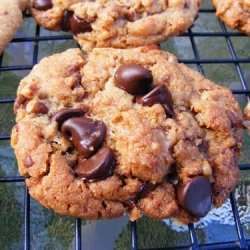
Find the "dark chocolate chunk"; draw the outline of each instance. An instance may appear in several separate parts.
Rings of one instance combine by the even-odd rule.
[[[70,31],[70,21],[73,15],[73,12],[68,10],[64,10],[63,13],[63,14],[60,25],[60,29],[63,31]]]
[[[203,140],[202,141],[198,146],[200,152],[206,153],[208,150],[208,146],[209,146],[207,141]]]
[[[52,116],[51,121],[52,122],[56,121],[58,124],[58,129],[60,130],[62,125],[66,120],[71,118],[74,117],[80,117],[84,115],[84,114],[83,110],[78,108],[79,109],[67,108],[63,108],[57,112]]]
[[[195,177],[189,181],[186,185],[181,185],[177,187],[177,197],[179,202],[181,206],[187,210],[192,215],[195,217],[202,217],[206,215],[209,211],[211,207],[212,201],[212,193],[210,181],[205,177],[203,176],[197,176],[199,177]]]
[[[45,11],[52,8],[53,7],[52,0],[34,0],[33,5],[33,6],[35,9]]]
[[[124,204],[128,209],[129,210],[133,209],[133,207],[135,207],[139,200],[144,198],[157,186],[149,182],[144,182],[143,184],[142,182],[139,192],[135,194],[135,196],[124,202]]]
[[[103,147],[95,154],[90,158],[88,159],[80,159],[77,166],[76,165],[75,171],[78,176],[86,180],[90,181],[101,180],[106,178],[110,176],[115,166],[115,157],[113,152],[110,148],[106,147]]]
[[[76,16],[73,11],[65,10],[64,10],[60,25],[60,29],[64,31],[70,31],[75,35],[81,33],[93,31],[90,23]]]
[[[145,184],[144,182],[139,193],[138,194],[137,198],[138,200],[146,197],[146,196],[157,186],[149,182],[145,182]]]
[[[75,15],[73,15],[70,19],[70,28],[71,32],[75,35],[81,33],[87,32],[91,32],[92,30],[92,28],[89,22],[85,21],[85,20],[80,18]]]
[[[150,71],[139,65],[135,64],[124,64],[118,68],[115,74],[115,80],[116,86],[126,91],[130,94],[135,95],[141,95],[149,92],[153,81],[153,77]]]
[[[83,117],[74,117],[65,121],[62,125],[62,133],[68,137],[72,142],[81,157],[86,158],[88,158],[94,154],[102,145],[104,141],[106,134],[106,127],[104,123],[100,121],[95,121],[91,119]]]
[[[172,106],[172,98],[170,93],[165,85],[160,85],[156,87],[151,91],[147,94],[141,97],[139,97],[136,99],[138,103],[142,104],[142,105],[151,107],[152,106],[157,103],[162,104],[168,117],[172,117],[171,118],[174,116],[174,112]]]

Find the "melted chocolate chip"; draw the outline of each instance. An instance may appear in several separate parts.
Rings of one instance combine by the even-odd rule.
[[[212,198],[211,200],[212,193],[211,186],[211,185],[208,179],[207,178],[202,176],[198,176],[189,181],[186,185],[181,186],[181,185],[177,187],[177,197],[180,204],[183,207],[195,217],[202,217],[206,215],[209,211],[211,207]]]
[[[124,204],[129,210],[134,209],[132,208],[137,205],[135,204],[141,199],[146,197],[146,196],[157,186],[149,182],[143,182],[141,186],[139,192],[132,198],[131,198],[125,202],[124,203]]]
[[[52,8],[53,7],[52,0],[34,0],[33,5],[33,6],[35,9],[45,11]]]
[[[73,15],[71,19],[70,17],[70,28],[71,32],[75,35],[81,33],[87,32],[91,32],[92,30],[92,28],[89,22],[85,21],[85,20],[78,17],[74,15]]]
[[[115,157],[113,152],[110,148],[106,147],[102,147],[95,155],[88,159],[79,160],[78,164],[75,169],[76,174],[80,177],[86,180],[90,181],[94,181],[104,179],[110,176],[115,166]]]
[[[138,103],[142,104],[142,105],[151,107],[152,106],[157,103],[162,104],[168,117],[172,117],[171,118],[174,116],[174,112],[172,106],[172,98],[170,93],[166,87],[165,85],[160,85],[156,87],[151,91],[147,94],[141,97],[139,97],[136,99]]]
[[[149,182],[146,183],[143,183],[141,190],[138,194],[137,198],[138,200],[146,197],[146,196],[157,186]]]
[[[115,82],[117,86],[118,87],[126,91],[130,94],[135,95],[141,95],[146,93],[150,91],[153,80],[153,77],[150,71],[139,65],[135,64],[124,64],[118,68],[115,74]]]
[[[68,137],[72,142],[81,157],[86,158],[88,158],[94,154],[102,145],[105,138],[106,132],[106,127],[104,123],[100,121],[94,121],[91,119],[83,117],[74,117],[65,121],[62,125],[62,133]]]
[[[60,25],[60,29],[63,31],[65,31],[65,32],[70,30],[70,21],[73,15],[73,12],[71,11],[65,10],[64,9],[63,14]]]
[[[84,115],[84,114],[83,110],[78,108],[79,109],[67,108],[63,108],[54,114],[51,119],[51,122],[55,122],[54,121],[58,123],[58,129],[60,130],[62,125],[66,120],[71,118],[74,117],[80,117]]]
[[[83,19],[80,18],[75,15],[73,11],[65,10],[64,10],[60,25],[61,30],[66,31],[70,31],[75,35],[81,33],[87,32],[91,32],[92,30],[91,24]]]
[[[178,174],[176,170],[176,166],[174,165],[171,171],[167,176],[167,181],[171,182],[173,186],[174,184],[174,186],[178,185],[179,181]]]

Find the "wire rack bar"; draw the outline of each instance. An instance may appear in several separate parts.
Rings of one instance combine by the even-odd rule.
[[[134,222],[132,222],[130,223],[131,227],[131,248],[132,250],[136,250],[138,249],[137,238],[137,225],[135,220]]]
[[[192,32],[192,34],[186,33],[180,35],[180,37],[202,37],[206,36],[211,37],[222,37],[220,36],[227,37],[245,37],[247,36],[243,33],[231,32]]]
[[[240,164],[239,166],[240,170],[250,170],[250,164]]]
[[[248,250],[248,245],[246,240],[245,239],[244,235],[243,230],[240,219],[237,205],[235,197],[233,193],[231,193],[230,196],[230,200],[232,208],[235,224],[236,227],[239,240],[240,249]]]
[[[61,35],[59,36],[44,36],[28,37],[16,38],[12,40],[12,43],[28,42],[43,41],[48,41],[65,40],[72,40],[72,36],[70,35]]]
[[[190,239],[191,243],[191,246],[192,250],[198,250],[200,249],[196,234],[194,227],[194,225],[193,224],[189,224],[188,226]]]
[[[200,244],[200,249],[203,250],[221,250],[219,249],[226,250],[235,250],[240,249],[239,244],[239,242],[225,242],[221,243],[205,244]],[[174,247],[158,248],[143,248],[143,250],[190,250],[190,246],[179,246],[178,248]],[[249,239],[247,242],[248,246],[248,250],[250,246],[250,244]],[[142,250],[141,248],[140,250]]]
[[[82,249],[81,238],[81,219],[77,218],[75,221],[75,250],[80,250]]]
[[[10,135],[0,135],[0,141],[3,140],[10,140]]]
[[[28,192],[28,188],[26,187],[25,186],[25,191],[24,198],[25,196],[24,207],[24,250],[30,250],[30,197]]]
[[[31,70],[33,67],[33,65],[20,65],[22,66],[17,65],[15,66],[6,66],[0,67],[0,71],[4,72],[5,71],[14,71],[27,70]]]
[[[238,58],[236,59],[194,59],[185,59],[177,60],[181,63],[190,64],[198,63],[211,64],[221,64],[225,63],[227,64],[244,63],[250,63],[250,59],[246,58]]]
[[[11,103],[13,103],[15,100],[15,98],[3,98],[5,99],[0,99],[0,104]]]
[[[21,176],[9,176],[5,177],[0,177],[0,183],[11,182],[24,182],[25,180],[25,178]]]
[[[202,8],[204,9],[200,9],[199,12],[200,13],[215,13],[215,9],[211,8]]]
[[[239,74],[240,79],[243,89],[243,90],[247,90],[247,85],[246,81],[242,72],[242,70],[238,62],[235,63],[235,65],[237,70],[238,76]],[[233,59],[237,59],[237,56],[234,48],[230,38],[228,37],[226,37],[226,41],[231,55]],[[222,29],[222,30],[226,32],[226,28],[224,24],[225,23],[223,23],[219,20],[220,25]],[[250,100],[249,96],[247,96],[248,101]]]

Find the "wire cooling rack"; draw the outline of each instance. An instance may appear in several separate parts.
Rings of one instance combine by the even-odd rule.
[[[244,59],[238,57],[231,38],[234,37],[243,37],[246,35],[233,31],[228,31],[224,24],[219,19],[218,21],[221,31],[217,32],[196,32],[190,29],[180,37],[188,37],[191,43],[194,56],[192,59],[183,59],[178,61],[187,64],[192,64],[197,65],[199,72],[204,75],[203,65],[208,64],[234,64],[243,89],[234,89],[232,90],[234,94],[245,96],[249,102],[250,91],[247,86],[247,83],[242,71],[241,64],[250,64],[250,58]],[[244,234],[240,218],[236,199],[233,193],[230,196],[230,201],[236,229],[238,237],[237,241],[225,242],[221,242],[214,244],[199,244],[197,237],[196,231],[193,224],[188,225],[190,240],[191,244],[184,246],[175,246],[165,249],[246,249],[250,249],[250,240],[247,240]],[[38,61],[38,56],[39,42],[43,41],[62,40],[71,40],[73,36],[69,35],[40,36],[40,27],[36,26],[35,36],[17,38],[12,40],[12,43],[34,42],[33,59],[31,65],[26,65],[2,66],[3,55],[0,56],[0,72],[8,71],[31,70]],[[225,39],[231,58],[221,59],[201,59],[199,53],[195,39],[197,37],[221,37]],[[31,245],[30,240],[30,197],[27,188],[25,188],[24,217],[24,249],[29,250]],[[84,245],[82,245],[81,232],[81,219],[75,219],[75,249],[77,250],[84,249]],[[136,222],[131,222],[131,249],[138,250],[137,226]],[[24,182],[24,178],[19,176],[7,176],[5,177],[0,177],[0,183],[7,183]],[[11,103],[14,104],[14,98],[0,98],[0,105]],[[211,8],[204,8],[199,11],[206,14],[213,13],[216,11]],[[250,170],[250,163],[239,165],[241,171]],[[0,137],[0,141],[7,141],[10,139],[10,135],[1,134]],[[23,16],[27,18],[31,16],[27,13]]]

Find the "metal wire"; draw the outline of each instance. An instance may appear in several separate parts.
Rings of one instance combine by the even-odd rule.
[[[236,32],[228,32],[224,24],[218,19],[222,32],[193,32],[192,29],[180,36],[189,37],[194,55],[194,59],[184,59],[178,61],[187,64],[196,64],[200,73],[204,75],[203,64],[234,64],[242,86],[242,89],[232,89],[233,93],[239,95],[245,95],[249,101],[250,89],[247,88],[247,83],[242,71],[240,64],[250,63],[250,58],[238,58],[235,49],[231,40],[231,37],[244,37],[244,34]],[[245,239],[236,201],[234,194],[230,194],[230,200],[238,237],[238,240],[233,242],[225,242],[209,244],[199,244],[194,226],[193,224],[188,225],[190,240],[190,246],[174,246],[166,249],[191,249],[195,250],[200,249],[246,249],[250,248],[250,241]],[[31,70],[36,63],[37,65],[38,58],[39,42],[44,41],[71,40],[73,36],[69,35],[45,36],[40,36],[40,27],[36,26],[35,36],[16,38],[12,40],[12,43],[34,42],[33,59],[31,65],[24,65],[2,66],[3,55],[0,56],[0,74],[6,71]],[[226,59],[201,59],[197,47],[195,40],[196,37],[224,37],[226,41],[231,57]],[[24,250],[30,250],[30,197],[28,193],[27,186],[24,192],[25,201],[24,199]],[[82,249],[81,228],[81,219],[75,219],[75,249],[78,250]],[[131,249],[138,250],[137,226],[137,222],[131,222]],[[24,182],[25,178],[20,176],[8,176],[6,177],[0,177],[0,183],[7,183]],[[0,98],[0,105],[3,105],[15,102],[15,98]],[[241,171],[248,170],[250,169],[250,163],[239,165]],[[214,9],[201,9],[199,13],[214,13]],[[10,135],[0,135],[0,141],[10,140]],[[25,18],[30,17],[29,13],[25,13]]]

